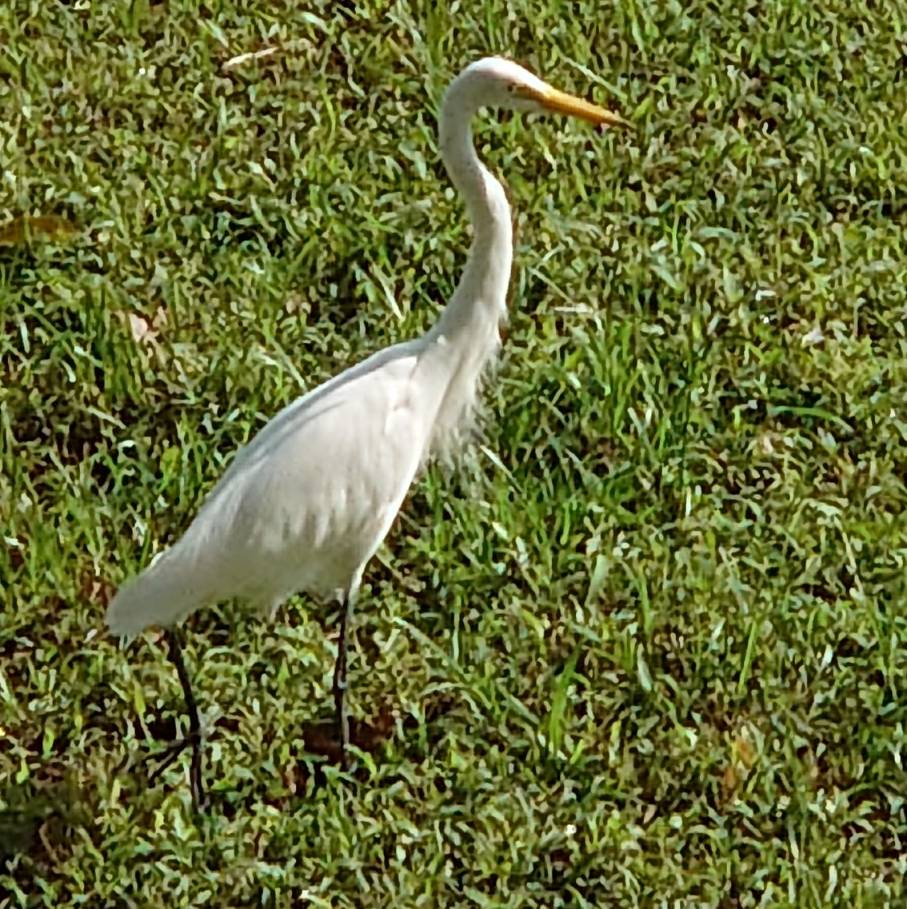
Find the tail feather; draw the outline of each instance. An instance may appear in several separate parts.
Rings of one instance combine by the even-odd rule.
[[[109,605],[106,615],[106,622],[114,635],[134,635],[154,625],[168,626],[176,623],[205,604],[207,597],[198,582],[198,573],[176,549],[171,549],[163,554],[144,571],[121,587]]]

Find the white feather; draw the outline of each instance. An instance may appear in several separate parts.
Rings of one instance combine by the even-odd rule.
[[[364,567],[386,535],[419,468],[431,454],[457,448],[474,415],[482,374],[499,349],[499,324],[505,317],[513,249],[511,212],[504,190],[476,156],[468,124],[483,105],[542,110],[531,98],[544,96],[550,88],[518,65],[492,57],[466,68],[448,89],[440,116],[440,150],[450,177],[466,202],[475,234],[460,283],[437,323],[424,337],[381,351],[282,409],[236,457],[181,539],[138,577],[124,585],[110,605],[106,619],[115,634],[133,634],[153,624],[171,625],[201,606],[227,598],[244,598],[260,609],[272,611],[293,592],[306,591],[322,598],[341,594],[354,599]]]

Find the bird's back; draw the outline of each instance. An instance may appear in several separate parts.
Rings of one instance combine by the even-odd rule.
[[[149,626],[173,624],[199,607],[227,598],[243,598],[262,609],[273,608],[297,590],[324,597],[348,589],[385,536],[424,456],[443,383],[419,380],[421,346],[412,342],[382,351],[280,411],[239,454],[209,496],[183,537],[139,576],[123,586],[109,607],[108,622],[115,634],[135,633]]]

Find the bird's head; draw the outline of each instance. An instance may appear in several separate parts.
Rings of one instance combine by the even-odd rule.
[[[610,111],[567,93],[557,90],[518,64],[500,57],[487,57],[467,66],[452,84],[449,91],[457,93],[470,108],[477,109],[483,107],[498,107],[520,111],[546,113],[559,113],[580,118],[601,126],[627,126],[626,121]]]

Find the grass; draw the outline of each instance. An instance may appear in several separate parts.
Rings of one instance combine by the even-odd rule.
[[[0,9],[0,314],[0,518],[5,542],[0,550],[0,906],[444,906],[875,907],[904,905],[906,815],[904,770],[907,496],[906,21],[898,5],[828,0],[754,3],[462,4],[456,12],[428,3],[32,3],[16,0]],[[444,84],[465,63],[490,50],[515,56],[561,87],[607,102],[636,123],[635,135],[598,137],[580,124],[502,116],[483,120],[477,141],[511,189],[520,234],[510,332],[484,435],[457,474],[429,471],[366,576],[351,672],[353,712],[393,718],[389,738],[346,779],[303,752],[300,729],[329,715],[334,618],[298,597],[268,626],[225,607],[189,621],[187,654],[212,731],[208,752],[217,809],[195,819],[181,762],[156,789],[123,763],[169,735],[182,711],[179,688],[155,634],[125,648],[103,636],[103,609],[116,585],[182,530],[235,449],[286,401],[372,351],[428,327],[455,281],[469,238],[436,152],[435,109]],[[277,46],[280,52],[224,69],[231,56]]]

